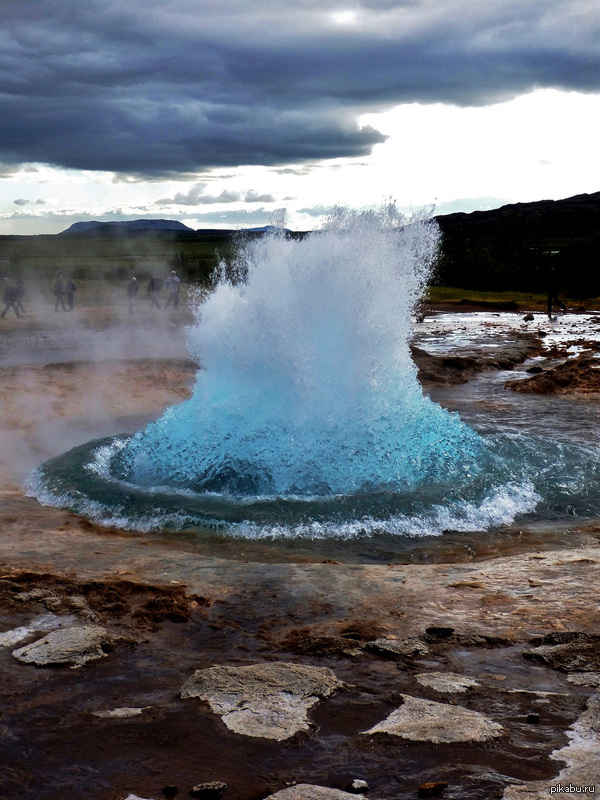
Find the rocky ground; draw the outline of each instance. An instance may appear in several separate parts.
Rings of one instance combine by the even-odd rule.
[[[163,321],[132,328],[128,320],[118,329],[79,338],[75,329],[33,340],[20,332],[1,369],[0,536],[0,798],[115,800],[185,796],[238,800],[333,800],[361,796],[377,800],[434,796],[449,798],[546,798],[569,786],[600,790],[600,607],[596,593],[600,571],[600,524],[586,523],[558,550],[524,530],[506,533],[511,545],[486,557],[445,560],[443,546],[431,563],[368,564],[249,548],[232,559],[202,551],[192,538],[170,539],[98,527],[65,511],[40,506],[20,488],[27,471],[41,461],[93,437],[131,431],[188,395],[194,374],[179,331]],[[464,362],[415,354],[425,385],[469,379],[481,369],[506,369],[541,353],[541,338],[525,331],[492,357],[463,353]],[[565,359],[553,351],[537,361],[546,376]]]

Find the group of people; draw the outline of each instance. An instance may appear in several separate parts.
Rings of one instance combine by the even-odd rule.
[[[148,293],[151,297],[151,308],[165,309],[172,305],[176,310],[179,304],[180,280],[174,269],[164,281],[156,275],[151,278],[148,285]],[[2,299],[5,305],[4,309],[0,315],[3,320],[11,308],[18,319],[25,311],[23,304],[24,290],[23,279],[7,282],[4,289]],[[55,312],[64,311],[74,311],[74,295],[76,291],[75,283],[71,277],[65,279],[61,274],[54,283]],[[129,307],[129,313],[133,313],[133,309],[138,291],[138,283],[136,278],[132,277],[128,284],[126,289]],[[163,306],[159,299],[159,294],[164,286],[167,295]]]
[[[65,281],[61,274],[54,285],[55,305],[55,312],[59,312],[59,305],[62,309],[62,311],[73,311],[74,307],[74,295],[76,287],[71,277]],[[65,306],[65,298],[67,304]]]
[[[179,305],[179,300],[180,280],[175,271],[173,269],[164,282],[156,275],[151,278],[148,285],[147,291],[151,296],[151,307],[161,309],[161,304],[159,298],[159,294],[163,287],[167,290],[167,297],[163,307],[166,309],[172,304],[176,310]],[[127,293],[129,305],[129,313],[133,313],[134,304],[139,290],[138,283],[136,277],[132,277],[127,286]]]

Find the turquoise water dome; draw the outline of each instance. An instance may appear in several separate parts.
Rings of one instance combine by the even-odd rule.
[[[440,479],[468,475],[482,442],[474,432],[423,395],[409,349],[414,305],[422,292],[437,251],[438,232],[434,222],[404,220],[392,206],[379,211],[339,211],[323,230],[299,240],[278,233],[248,244],[240,250],[234,269],[236,284],[223,279],[198,312],[198,323],[189,333],[190,349],[201,365],[191,400],[169,409],[159,420],[134,436],[114,459],[113,474],[140,487],[163,486],[243,496],[312,496],[405,489]]]

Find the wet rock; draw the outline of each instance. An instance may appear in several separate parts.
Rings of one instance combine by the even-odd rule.
[[[174,785],[168,785],[163,788],[161,792],[166,799],[169,800],[175,797],[178,793],[178,787]]]
[[[370,787],[366,781],[362,779],[355,779],[350,783],[349,791],[355,794],[362,791],[368,791]]]
[[[534,321],[534,316],[532,313],[528,313],[523,317],[523,321],[527,322]]]
[[[411,349],[414,361],[417,365],[419,381],[425,386],[432,385],[453,385],[467,382],[472,377],[487,368],[485,364],[487,360],[479,356],[438,356],[430,354],[418,347],[413,345]]]
[[[81,582],[62,576],[45,573],[23,572],[13,576],[11,581],[0,581],[0,597],[9,597],[20,604],[41,603],[51,611],[72,611],[89,623],[97,624],[108,617],[121,619],[130,615],[136,627],[155,630],[166,621],[181,623],[190,621],[194,609],[211,604],[209,599],[196,595],[186,596],[185,584],[173,585],[142,584],[122,579]]]
[[[434,782],[428,782],[423,784],[418,787],[417,792],[418,797],[440,797],[448,787],[448,783],[443,781],[436,781]]]
[[[541,661],[552,668],[565,672],[597,672],[600,668],[600,635],[575,632],[549,633],[549,635],[532,641],[535,647],[523,653],[526,658]]]
[[[600,686],[600,672],[584,672],[580,673],[572,673],[567,678],[568,681],[576,685],[581,685]]]
[[[553,369],[546,370],[541,374],[525,379],[507,381],[505,388],[524,393],[555,394],[563,394],[575,392],[600,392],[600,360],[587,354],[583,354],[575,358],[569,360]]]
[[[270,796],[265,800],[367,800],[363,795],[352,794],[341,790],[324,787],[316,785],[298,784],[298,785],[281,790]]]
[[[49,614],[30,621],[27,626],[23,626],[0,633],[0,647],[11,647],[23,640],[39,632],[51,631],[61,626],[61,619],[53,614]]]
[[[369,652],[388,657],[394,657],[401,656],[410,658],[419,655],[423,655],[429,652],[427,646],[416,637],[409,637],[402,640],[397,640],[381,638],[365,643],[364,648]]]
[[[103,628],[99,626],[87,625],[53,631],[45,637],[12,652],[13,656],[20,661],[40,666],[62,664],[70,664],[74,666],[80,666],[91,660],[105,657],[113,641],[113,637]]]
[[[180,696],[184,698],[197,697],[208,702],[212,711],[220,715],[229,730],[249,736],[281,740],[287,739],[299,731],[309,728],[307,712],[320,698],[328,696],[344,685],[329,668],[285,663],[265,663],[239,667],[218,666],[196,671],[181,689]]]
[[[456,673],[431,672],[427,673],[420,673],[415,676],[417,680],[421,685],[426,686],[440,692],[454,693],[461,692],[465,692],[472,688],[480,685],[474,678]]]
[[[103,711],[92,712],[94,716],[101,718],[111,719],[128,718],[141,715],[141,713],[151,707],[147,706],[148,707],[123,707],[115,709]]]
[[[537,713],[529,713],[526,718],[526,722],[530,724],[539,724],[541,719],[539,714]]]
[[[203,800],[220,800],[227,788],[227,784],[219,781],[211,781],[198,784],[191,789],[190,793],[191,797],[200,798]]]
[[[481,742],[499,736],[503,733],[503,727],[484,714],[461,707],[417,698],[407,695],[402,695],[403,705],[394,711],[384,720],[363,733],[367,734],[384,733],[415,741],[427,741],[435,743],[450,742]]]
[[[501,349],[495,351],[494,356],[478,354],[438,356],[429,353],[415,345],[411,346],[412,356],[419,370],[418,377],[421,383],[426,386],[452,385],[466,382],[482,371],[512,369],[518,364],[522,363],[528,358],[538,355],[541,350],[541,345],[536,335],[524,334],[514,338]]]
[[[346,657],[357,653],[352,641],[340,636],[324,636],[314,635],[307,629],[294,629],[287,634],[282,644],[281,649],[300,655],[309,655],[326,658],[333,658]]]
[[[566,793],[566,787],[569,787],[569,797],[600,793],[600,762],[597,755],[600,750],[600,694],[595,694],[588,700],[587,708],[567,732],[570,741],[568,745],[551,753],[551,758],[566,764],[555,779],[528,783],[507,787],[504,794],[504,800],[547,800],[548,796]],[[577,791],[575,787],[581,787],[581,791]],[[582,787],[587,787],[585,793]]]
[[[444,640],[450,638],[454,633],[455,629],[451,627],[441,626],[431,626],[426,628],[426,636],[428,640],[432,642],[436,642],[440,640]]]

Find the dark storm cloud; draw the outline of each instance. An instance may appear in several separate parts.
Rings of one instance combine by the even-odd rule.
[[[151,175],[182,173],[246,164],[283,165],[328,158],[365,156],[383,136],[371,128],[358,128],[356,119],[363,112],[409,102],[478,105],[505,100],[540,86],[597,92],[600,61],[600,21],[595,0],[504,0],[501,4],[479,0],[331,0],[263,0],[257,4],[241,0],[174,0],[170,4],[160,0],[28,0],[20,3],[0,1],[0,158],[4,163],[43,162],[74,168]]]

